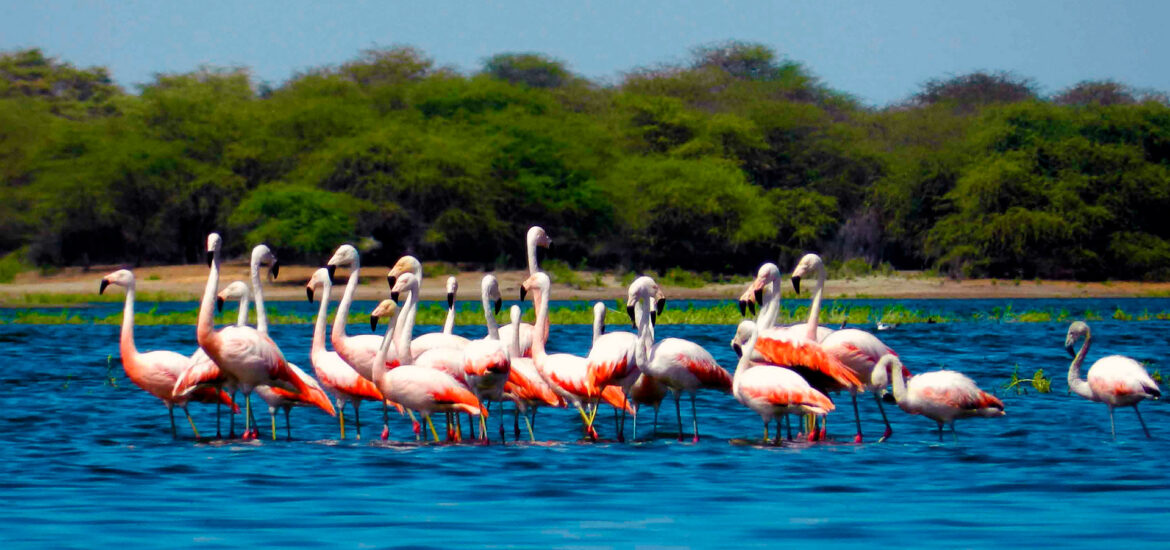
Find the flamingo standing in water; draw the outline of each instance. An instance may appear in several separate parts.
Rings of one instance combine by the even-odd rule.
[[[1090,368],[1087,375],[1087,381],[1080,379],[1080,368],[1088,352],[1091,342],[1090,328],[1085,322],[1078,321],[1071,323],[1066,337],[1065,346],[1068,353],[1075,356],[1068,371],[1068,383],[1070,391],[1091,401],[1105,403],[1109,411],[1112,437],[1116,438],[1113,409],[1117,407],[1132,406],[1147,437],[1151,437],[1137,406],[1144,399],[1159,399],[1161,394],[1157,385],[1140,363],[1128,357],[1117,355],[1107,356],[1096,361]],[[1083,336],[1084,342],[1079,351],[1074,355],[1073,350],[1075,342]]]
[[[405,347],[412,353],[410,360],[416,363],[422,355],[431,350],[438,349],[444,349],[460,351],[468,344],[469,340],[463,337],[449,332],[445,331],[425,334],[413,339],[410,346]],[[408,255],[400,258],[390,270],[387,275],[388,284],[393,288],[397,286],[397,279],[407,273],[412,274],[420,289],[423,280],[421,263],[417,258]],[[448,285],[448,298],[449,302],[448,319],[453,329],[454,321],[454,288]],[[399,325],[396,329],[401,331],[405,318],[414,319],[414,314],[400,316]],[[415,293],[413,304],[406,306],[416,311],[418,306],[419,296]],[[443,357],[456,357],[455,353],[443,353]],[[407,361],[404,356],[400,356],[403,362]],[[400,354],[402,349],[397,350]]]
[[[341,439],[346,439],[344,409],[346,403],[352,404],[354,414],[357,439],[361,440],[359,407],[362,400],[379,402],[383,400],[380,392],[371,381],[363,377],[338,354],[325,349],[325,327],[332,284],[328,269],[322,268],[315,271],[306,287],[306,294],[309,302],[313,303],[315,290],[320,289],[322,297],[314,327],[310,357],[314,372],[329,393],[333,395],[338,407]]]
[[[517,406],[514,422],[514,438],[518,440],[520,435],[519,424],[519,415],[524,413],[530,440],[535,441],[534,427],[537,410],[540,405],[559,406],[563,403],[549,385],[544,381],[536,367],[532,358],[522,356],[520,349],[520,329],[521,309],[517,304],[510,307],[511,340],[508,344],[508,353],[510,360],[509,376],[504,388],[505,394],[513,399]]]
[[[713,389],[727,393],[732,391],[732,376],[716,362],[709,352],[693,342],[676,338],[668,338],[655,343],[654,336],[653,319],[666,300],[654,279],[643,276],[635,280],[629,289],[627,303],[632,318],[638,326],[639,345],[635,347],[637,362],[643,372],[666,385],[674,395],[675,399],[680,442],[683,436],[680,404],[681,394],[686,391],[691,397],[693,428],[693,441],[698,442],[700,438],[697,422],[695,395],[699,389]]]
[[[396,338],[395,331],[399,309],[390,302],[386,313],[392,317],[374,360],[373,365],[374,382],[384,397],[422,415],[436,442],[439,438],[430,417],[433,412],[464,412],[474,415],[486,415],[477,398],[461,383],[442,370],[410,364],[400,365],[390,371],[386,370],[386,358],[390,347]],[[419,430],[416,423],[416,435]]]
[[[636,361],[635,348],[638,344],[637,334],[629,332],[605,333],[605,318],[607,309],[604,303],[598,301],[594,306],[593,343],[587,359],[587,396],[596,399],[603,388],[612,385],[620,386],[624,394],[628,396],[632,387],[641,374]],[[617,425],[617,441],[624,441],[624,414],[623,421]]]
[[[500,403],[500,420],[499,433],[503,442],[505,430],[504,431],[502,410],[506,383],[510,379],[511,359],[507,346],[501,341],[495,316],[500,310],[502,302],[497,279],[494,275],[486,274],[481,281],[481,301],[484,312],[487,335],[484,339],[470,341],[464,349],[464,375],[473,392],[480,401],[496,401]],[[481,439],[487,439],[486,429],[481,416],[480,435]]]
[[[178,385],[171,391],[178,396],[186,391],[184,386],[178,384],[178,380],[199,380],[199,386],[213,387],[219,390],[229,387],[233,400],[236,389],[236,383],[225,372],[218,368],[202,348],[197,348],[190,358],[190,364],[176,381]],[[246,283],[242,281],[235,281],[216,294],[217,310],[222,311],[223,305],[226,300],[236,296],[240,297],[240,306],[236,325],[241,326],[247,325],[248,299],[250,292]],[[217,438],[221,438],[220,424],[221,408],[217,403]],[[230,415],[229,437],[234,437],[234,414]]]
[[[322,393],[320,397],[295,374],[274,342],[251,327],[238,327],[230,326],[217,331],[212,326],[213,309],[219,277],[222,240],[218,234],[213,233],[208,236],[208,247],[210,271],[206,288],[200,306],[197,329],[197,341],[216,364],[235,378],[245,396],[247,414],[245,418],[245,434],[251,434],[252,424],[250,397],[256,386],[263,385],[279,387],[314,400],[314,404],[335,415],[333,407]]]
[[[758,339],[759,331],[753,321],[745,320],[737,328],[737,340],[746,341],[744,345],[732,344],[740,358],[733,376],[733,394],[737,400],[760,415],[764,425],[764,442],[768,440],[768,425],[773,418],[777,418],[777,423],[775,443],[779,444],[781,432],[778,418],[788,414],[825,415],[835,407],[829,398],[812,387],[796,373],[786,368],[765,364],[754,363],[751,359],[751,351]]]
[[[524,281],[521,287],[521,300],[530,291],[536,309],[535,332],[533,336],[532,355],[536,368],[544,380],[560,398],[578,411],[582,418],[587,436],[595,440],[598,436],[592,425],[592,416],[584,411],[583,404],[590,394],[587,377],[587,360],[583,357],[563,353],[547,354],[545,346],[548,338],[549,326],[548,312],[550,283],[548,275],[542,272],[537,272]],[[601,391],[600,397],[615,408],[625,409],[633,413],[619,387],[609,386]]]
[[[871,373],[873,387],[884,389],[892,381],[894,397],[899,407],[910,414],[920,414],[937,422],[940,442],[944,424],[949,424],[955,439],[954,421],[959,418],[1004,416],[1004,405],[998,398],[979,389],[972,379],[956,371],[942,370],[919,374],[907,380],[900,359],[894,355],[885,355],[878,363]]]
[[[552,242],[544,229],[539,226],[531,226],[526,235],[526,247],[528,274],[530,276],[539,271],[538,246],[547,249],[551,246]],[[528,323],[520,323],[519,328],[519,333],[521,352],[524,357],[531,357],[531,347],[533,336],[533,325]],[[511,325],[500,327],[500,336],[503,341],[507,342],[511,340]]]
[[[126,293],[120,337],[120,352],[125,373],[134,384],[163,401],[168,410],[173,438],[178,438],[173,409],[177,405],[182,409],[190,424],[195,437],[199,438],[199,433],[189,413],[187,405],[189,401],[226,404],[236,413],[238,409],[226,393],[216,388],[201,388],[189,395],[177,396],[172,392],[175,382],[190,363],[191,358],[175,352],[163,350],[139,353],[135,345],[134,334],[134,307],[136,284],[133,272],[122,269],[109,274],[102,278],[99,291],[101,295],[110,284],[125,287]]]
[[[885,430],[879,442],[884,441],[892,435],[892,428],[885,413],[877,388],[865,383],[872,379],[871,374],[878,361],[885,355],[897,355],[894,351],[871,333],[857,329],[849,329],[843,328],[823,335],[819,332],[818,319],[826,275],[826,271],[822,260],[817,254],[807,254],[802,258],[793,272],[791,278],[795,291],[799,294],[800,281],[810,272],[816,275],[816,284],[805,335],[806,338],[817,338],[822,348],[829,354],[850,369],[863,384],[857,385],[847,385],[843,388],[851,394],[857,432],[854,441],[861,444],[863,438],[857,402],[857,392],[867,390],[872,391],[880,413],[885,424]],[[902,376],[910,376],[910,372],[906,369]]]

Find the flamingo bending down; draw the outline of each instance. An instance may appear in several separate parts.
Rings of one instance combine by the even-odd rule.
[[[601,301],[594,304],[593,343],[587,358],[587,396],[594,399],[607,386],[615,385],[621,387],[623,394],[629,395],[632,387],[641,374],[636,358],[635,348],[638,344],[637,334],[627,332],[605,333],[605,319],[607,308]],[[617,441],[624,441],[624,414],[623,419],[617,426]]]
[[[800,281],[811,271],[816,276],[816,284],[805,335],[806,338],[817,338],[822,348],[831,356],[835,358],[851,370],[863,384],[844,387],[851,394],[857,432],[854,441],[859,444],[863,440],[857,401],[857,392],[867,390],[872,391],[885,425],[885,430],[879,442],[884,441],[892,435],[892,430],[876,388],[869,384],[872,372],[881,357],[889,354],[897,355],[894,351],[871,333],[857,329],[842,329],[822,335],[819,331],[818,320],[824,285],[827,274],[822,260],[817,254],[807,254],[802,258],[793,272],[791,279],[795,290],[799,294]],[[904,370],[903,376],[910,376],[909,370]]]
[[[539,271],[538,246],[547,249],[551,246],[552,242],[544,229],[539,226],[531,226],[527,232],[526,237],[526,249],[528,272],[529,276]],[[534,332],[532,323],[521,323],[518,328],[519,334],[521,353],[523,357],[531,357],[531,346]],[[507,342],[511,341],[513,327],[507,325],[499,328],[501,341]]]
[[[463,412],[474,415],[486,415],[475,396],[462,384],[446,373],[436,369],[410,364],[398,366],[392,370],[386,371],[386,357],[391,344],[395,340],[394,333],[399,314],[398,307],[392,306],[389,312],[393,319],[387,326],[387,331],[381,342],[373,364],[374,382],[384,397],[422,415],[437,443],[439,439],[430,417],[433,412]]]
[[[548,310],[550,282],[548,275],[542,272],[537,272],[526,279],[521,287],[521,300],[526,292],[531,292],[536,312],[532,350],[534,364],[543,379],[559,397],[578,411],[582,418],[587,435],[594,440],[598,437],[591,425],[592,419],[582,406],[590,394],[587,379],[587,360],[583,357],[563,353],[548,354],[545,347],[549,330]],[[600,394],[601,398],[616,408],[624,409],[633,414],[625,396],[617,386],[608,386]]]
[[[1069,354],[1073,356],[1073,348],[1077,340],[1083,335],[1084,343],[1075,355],[1068,372],[1068,383],[1070,391],[1091,401],[1105,403],[1109,411],[1112,437],[1116,438],[1113,410],[1117,407],[1132,406],[1147,437],[1151,437],[1136,405],[1145,399],[1159,399],[1161,395],[1159,388],[1140,363],[1128,357],[1117,355],[1107,356],[1096,361],[1090,368],[1087,375],[1087,380],[1080,380],[1080,368],[1089,350],[1091,339],[1089,326],[1085,322],[1078,321],[1071,323],[1066,337],[1065,346]]]
[[[333,407],[323,395],[317,396],[293,371],[275,343],[268,337],[249,327],[229,326],[217,331],[212,327],[213,308],[219,276],[222,240],[218,234],[213,233],[208,236],[208,247],[210,271],[206,288],[201,302],[196,335],[199,344],[217,365],[235,378],[244,394],[247,412],[245,419],[245,433],[251,432],[250,395],[257,385],[276,386],[314,400],[314,404],[335,415]]]
[[[699,389],[713,389],[727,393],[732,391],[732,376],[716,362],[709,352],[693,342],[676,338],[669,338],[655,342],[652,318],[658,311],[665,300],[659,287],[653,279],[644,276],[635,280],[629,290],[627,304],[638,327],[639,344],[635,349],[638,355],[637,362],[643,372],[666,385],[674,395],[675,399],[680,441],[682,440],[682,427],[680,401],[682,392],[690,393],[692,407],[693,441],[698,442],[700,438],[697,422],[695,395]]]
[[[325,326],[332,285],[332,281],[327,268],[321,268],[314,273],[306,286],[306,293],[309,303],[313,302],[315,290],[321,289],[321,301],[314,327],[310,357],[314,372],[328,393],[332,394],[339,410],[340,438],[346,439],[344,410],[346,402],[352,404],[355,420],[357,439],[361,440],[359,407],[362,400],[378,402],[383,400],[380,392],[372,382],[363,377],[336,352],[326,350],[325,341]]]
[[[467,338],[445,331],[440,332],[424,334],[414,339],[407,348],[412,354],[409,360],[416,364],[420,356],[433,349],[446,349],[461,350],[470,342]],[[420,288],[423,280],[421,263],[417,258],[408,255],[400,258],[390,270],[386,276],[390,287],[394,288],[398,278],[407,273],[412,274]],[[449,308],[448,313],[449,321],[453,328],[454,320],[454,289],[448,285]],[[414,303],[407,306],[417,311],[419,297],[416,292]],[[395,330],[401,330],[405,317],[401,317]],[[405,356],[399,355],[404,363],[408,361]],[[413,320],[414,314],[406,316]],[[398,345],[398,354],[403,350]]]
[[[197,439],[199,434],[186,406],[189,401],[223,403],[232,407],[233,413],[239,410],[227,394],[216,388],[201,388],[188,395],[176,396],[173,392],[175,382],[190,363],[191,358],[172,351],[153,351],[139,354],[134,342],[134,306],[136,283],[133,273],[128,270],[119,270],[102,277],[99,291],[101,295],[109,284],[125,287],[126,293],[120,337],[120,352],[125,373],[130,380],[144,390],[163,401],[168,410],[173,438],[178,438],[174,418],[173,409],[177,404],[184,412]]]
[[[942,429],[944,424],[950,424],[953,436],[955,419],[980,416],[993,417],[1004,415],[1004,405],[998,398],[979,389],[972,379],[956,371],[942,370],[919,374],[907,380],[900,360],[896,355],[885,355],[878,363],[871,374],[873,387],[884,388],[892,381],[894,397],[899,407],[910,414],[920,414],[937,422],[939,439],[942,440]]]
[[[813,388],[796,373],[787,368],[751,362],[751,349],[758,340],[759,330],[751,320],[743,320],[737,328],[737,334],[746,344],[736,351],[740,358],[733,376],[733,394],[738,401],[759,414],[764,423],[764,442],[768,440],[768,425],[773,418],[777,419],[775,443],[779,443],[781,434],[779,419],[788,414],[824,415],[833,410],[834,406],[827,396]],[[732,346],[739,348],[739,343]]]

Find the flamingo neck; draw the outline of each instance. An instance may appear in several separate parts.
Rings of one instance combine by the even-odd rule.
[[[654,329],[649,315],[650,307],[648,298],[643,298],[635,301],[635,320],[638,328],[637,335],[638,342],[635,347],[635,361],[640,366],[648,364],[649,352],[653,345],[654,339]]]
[[[751,368],[751,363],[750,358],[754,350],[758,337],[758,327],[752,334],[743,346],[741,350],[741,355],[733,375],[733,394],[738,392],[741,379],[741,374]]]
[[[823,294],[823,289],[826,278],[826,272],[823,265],[817,265],[817,271],[816,290],[815,290],[810,309],[806,336],[809,340],[814,342],[819,341],[817,337],[819,318]]]
[[[456,313],[454,303],[448,309],[443,328],[442,332],[449,335],[453,333],[453,328],[455,323],[455,319]]]
[[[331,290],[331,282],[327,281],[323,284],[322,295],[315,324],[311,348],[311,352],[316,353],[325,351],[325,327]]]
[[[204,294],[201,301],[197,325],[197,342],[206,351],[212,347],[212,341],[215,335],[213,325],[213,321],[216,293],[218,284],[220,265],[219,250],[214,250],[213,255],[212,265],[209,271],[209,275]]]
[[[134,313],[135,291],[135,283],[131,282],[126,288],[126,292],[120,338],[120,350],[123,360],[124,366],[134,359],[138,354],[135,344],[134,337]]]
[[[546,349],[546,344],[549,333],[548,306],[548,295],[543,289],[539,289],[533,292],[533,302],[536,309],[536,317],[534,323],[531,351],[534,363],[542,364],[547,356]]]
[[[239,307],[236,325],[240,327],[246,326],[249,308],[249,298],[247,292],[239,297]]]
[[[521,357],[520,342],[520,321],[521,315],[517,311],[513,316],[510,323],[512,327],[512,336],[511,341],[509,344],[509,356],[512,358]]]
[[[254,297],[257,317],[257,329],[261,334],[268,335],[268,324],[267,320],[263,294],[262,283],[260,275],[260,267],[258,259],[253,258],[250,267],[250,275]]]
[[[592,341],[595,343],[605,331],[605,311],[603,310],[595,313],[593,324],[593,332]]]
[[[530,238],[526,238],[527,252],[528,272],[530,276],[540,270],[537,264],[537,250],[536,252],[537,245],[534,239]]]
[[[1089,350],[1091,342],[1091,333],[1086,331],[1084,342],[1071,363],[1069,368],[1067,381],[1070,391],[1082,397],[1092,400],[1093,396],[1092,392],[1087,382],[1080,378],[1080,369]]]
[[[775,324],[777,318],[780,305],[782,288],[781,280],[778,276],[765,291],[764,296],[764,303],[757,318],[757,327],[761,330],[772,328]]]
[[[401,312],[397,310],[387,327],[387,330],[376,353],[372,367],[372,374],[373,380],[377,386],[384,394],[389,392],[388,385],[384,390],[384,378],[387,371],[386,366],[386,359],[390,345],[394,339],[394,330]]]
[[[396,348],[401,364],[409,364],[413,362],[411,346],[412,336],[419,298],[419,286],[417,280],[407,289],[408,294],[404,308],[406,314],[397,314],[391,325],[401,323],[402,327],[396,327],[394,335],[396,342]]]
[[[496,319],[490,302],[490,298],[486,292],[481,293],[481,301],[485,316],[485,322],[487,330],[487,338],[493,340],[500,340],[498,323]],[[453,324],[453,314],[450,316]]]
[[[905,409],[909,405],[906,401],[908,396],[905,376],[901,365],[887,361],[887,364],[882,368],[886,369],[890,377],[895,400],[901,408]]]
[[[355,258],[353,264],[344,293],[338,307],[333,324],[331,338],[333,342],[335,349],[339,347],[338,342],[343,341],[346,337],[346,325],[348,321],[348,315],[351,304],[359,282],[360,264],[359,259]]]

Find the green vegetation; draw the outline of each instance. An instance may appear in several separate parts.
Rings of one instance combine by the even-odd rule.
[[[980,72],[929,81],[899,105],[871,108],[818,80],[811,69],[760,44],[729,42],[698,47],[684,63],[629,70],[615,83],[601,84],[579,77],[563,62],[534,52],[493,54],[471,75],[452,71],[412,47],[373,48],[342,64],[309,69],[274,87],[257,84],[246,69],[205,68],[182,74],[161,73],[132,95],[118,88],[102,67],[79,68],[33,49],[0,53],[0,282],[31,266],[199,262],[206,233],[221,230],[231,256],[262,240],[275,247],[282,260],[318,263],[341,242],[359,243],[370,264],[389,263],[403,252],[464,267],[519,267],[524,260],[520,243],[529,224],[543,224],[556,244],[550,252],[566,267],[584,265],[621,273],[654,271],[679,286],[698,285],[693,273],[750,273],[765,259],[787,267],[806,250],[822,250],[838,276],[858,277],[895,268],[936,270],[953,276],[989,276],[1017,284],[1035,278],[1170,280],[1170,226],[1159,217],[1170,207],[1170,108],[1164,95],[1143,94],[1115,81],[1087,81],[1043,98],[1028,79],[1005,73]],[[559,280],[583,288],[597,283],[557,264],[545,263]]]
[[[1038,369],[1034,374],[1032,378],[1021,378],[1019,375],[1019,366],[1017,363],[1013,368],[1009,381],[1001,387],[1006,391],[1015,391],[1017,395],[1027,393],[1024,385],[1030,385],[1039,393],[1051,393],[1051,379],[1045,375],[1043,369]]]

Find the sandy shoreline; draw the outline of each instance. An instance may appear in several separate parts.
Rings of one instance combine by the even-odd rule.
[[[956,281],[907,272],[891,275],[874,276],[843,280],[829,280],[826,284],[826,296],[832,298],[1042,298],[1170,296],[1170,283],[1117,282],[1083,283],[1068,281],[1020,281],[983,279]],[[18,275],[12,283],[0,285],[0,304],[23,294],[97,294],[100,277],[118,266],[99,266],[84,272],[81,268],[67,268],[50,275],[29,272]],[[206,282],[207,268],[196,265],[142,267],[136,270],[139,293],[161,292],[180,300],[197,300]],[[305,300],[304,286],[316,266],[282,266],[279,279],[265,286],[265,295],[268,300]],[[579,289],[562,284],[554,284],[554,299],[607,300],[623,298],[625,290],[615,275],[603,274],[601,287]],[[699,288],[663,287],[667,297],[677,299],[734,299],[743,292],[744,283],[712,284]],[[370,300],[386,298],[385,266],[365,266],[362,272],[362,283],[357,293],[357,299]],[[483,272],[462,272],[457,275],[460,299],[476,299]],[[502,293],[508,298],[518,296],[519,286],[525,275],[524,270],[494,272],[500,281]],[[446,275],[424,278],[423,299],[444,299]],[[220,287],[231,281],[248,278],[248,266],[241,261],[224,264]],[[343,284],[347,271],[339,272],[339,285]],[[585,274],[582,279],[593,280],[592,274]]]

